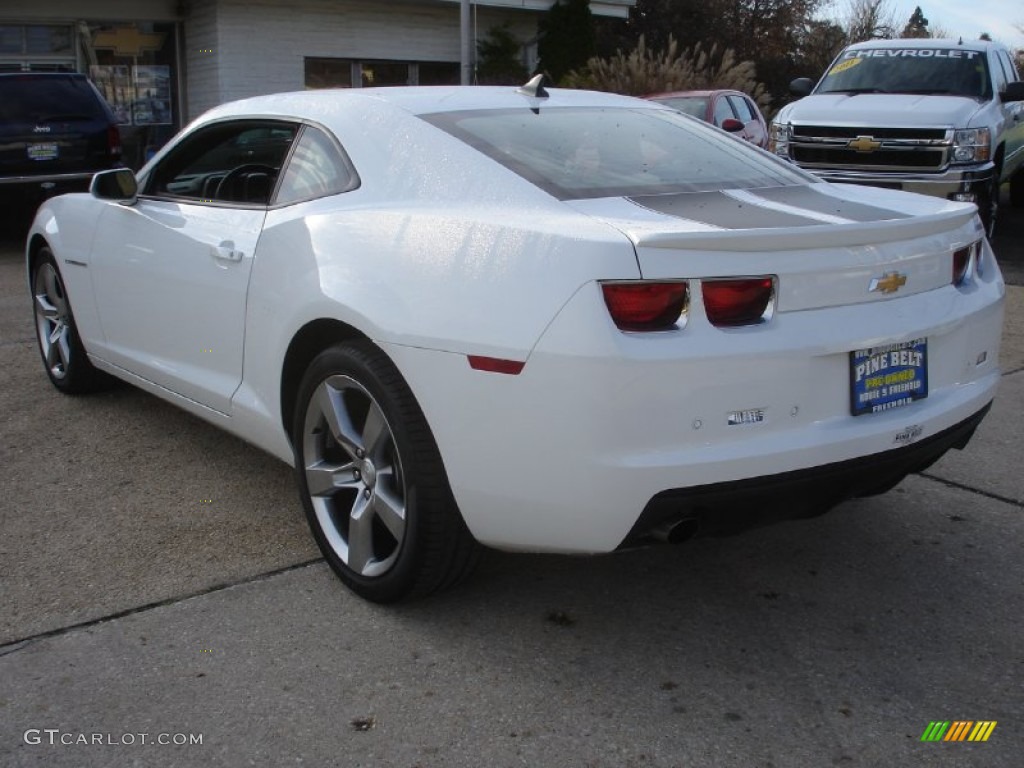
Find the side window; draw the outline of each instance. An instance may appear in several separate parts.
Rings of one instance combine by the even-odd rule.
[[[267,205],[286,157],[298,130],[298,125],[280,122],[254,121],[232,121],[208,126],[197,131],[172,150],[150,174],[143,193],[151,196],[181,198],[202,202],[226,202],[256,205]]]
[[[285,171],[274,204],[287,204],[345,192],[358,187],[358,179],[336,144],[321,130],[313,126],[305,126]]]
[[[729,95],[728,99],[738,117],[738,119],[745,123],[753,121],[756,119],[748,101],[743,96],[735,96]]]
[[[1016,71],[1012,60],[1009,54],[1004,51],[1000,51],[998,55],[1006,75],[1007,82],[1014,82],[1020,79]]]
[[[726,97],[719,97],[715,103],[714,116],[714,124],[720,128],[725,120],[736,117]]]
[[[1011,80],[1015,82],[1020,81],[1024,78],[1024,71],[1021,71],[1016,64],[1014,59],[1008,52],[1004,52],[1003,55],[1007,62],[1011,76]]]
[[[1002,56],[997,51],[994,56],[996,60],[991,68],[994,82],[995,93],[998,94],[1005,90],[1009,77],[1006,71],[1006,63],[1002,60]]]

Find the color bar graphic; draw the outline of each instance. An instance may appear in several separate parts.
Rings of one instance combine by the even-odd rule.
[[[954,721],[952,724],[943,741],[963,741],[966,737],[969,730],[974,723],[971,721]]]
[[[947,731],[950,725],[950,721],[931,721],[921,737],[921,741],[931,742],[936,741],[940,741]]]
[[[997,723],[996,721],[979,721],[968,738],[969,741],[983,742],[988,740],[994,729]]]
[[[965,741],[978,742],[988,741],[998,721],[931,721],[919,739],[924,742],[961,742]]]

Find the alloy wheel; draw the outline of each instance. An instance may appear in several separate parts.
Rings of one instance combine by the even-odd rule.
[[[71,322],[69,306],[61,279],[56,270],[50,263],[43,263],[36,272],[33,289],[34,297],[34,309],[39,340],[45,362],[52,376],[60,381],[66,377],[71,360]]]
[[[328,544],[337,556],[352,571],[366,579],[385,574],[396,563],[407,529],[407,491],[395,438],[382,409],[370,393],[357,380],[345,375],[332,375],[317,386],[307,406],[302,437],[305,480],[313,509]]]

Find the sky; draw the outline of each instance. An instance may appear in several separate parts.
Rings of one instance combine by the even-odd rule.
[[[1015,28],[1015,23],[1024,27],[1024,4],[1018,0],[923,0],[919,3],[900,3],[896,7],[908,8],[907,19],[918,4],[931,25],[937,25],[957,36],[963,35],[965,39],[976,38],[986,31],[995,39],[1015,49],[1024,47],[1024,33]]]
[[[930,26],[943,28],[955,37],[962,36],[966,39],[976,39],[984,32],[1013,49],[1024,48],[1024,33],[1015,28],[1015,24],[1024,26],[1024,3],[1019,0],[890,0],[889,4],[897,13],[897,17],[905,24],[917,5],[921,7],[923,14],[929,21]],[[825,14],[831,16],[844,16],[849,5],[847,0],[835,0]]]

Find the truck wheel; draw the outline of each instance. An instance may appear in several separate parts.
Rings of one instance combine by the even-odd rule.
[[[996,174],[984,190],[978,195],[977,204],[979,214],[987,237],[991,240],[994,234],[998,208],[1000,187],[998,174]]]
[[[1011,178],[1009,184],[1009,189],[1010,193],[1009,198],[1011,206],[1017,208],[1024,207],[1024,168],[1020,168]]]

